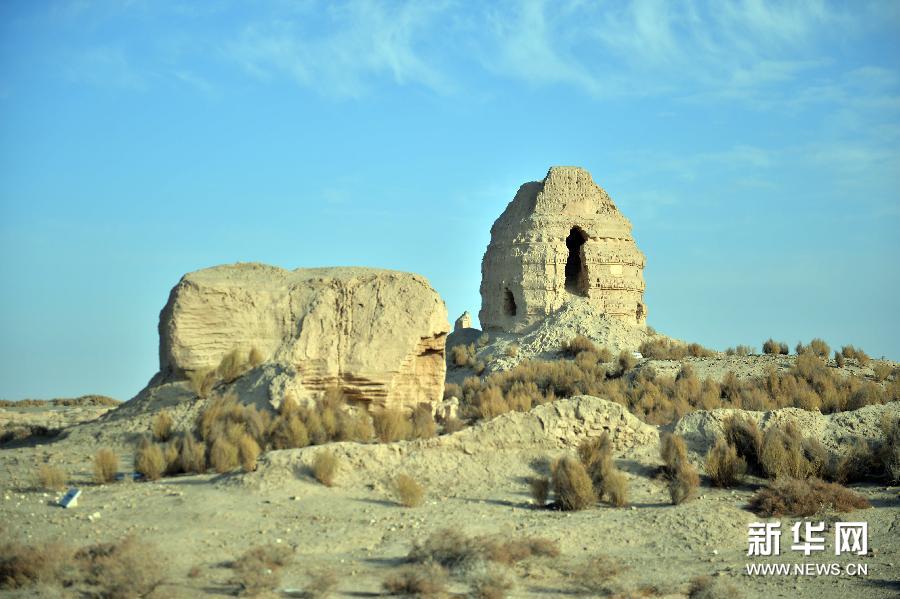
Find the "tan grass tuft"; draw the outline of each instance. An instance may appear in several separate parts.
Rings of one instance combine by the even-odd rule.
[[[420,484],[412,477],[406,474],[400,474],[393,480],[393,489],[399,503],[406,507],[418,507],[423,503],[424,493],[424,487]]]
[[[238,448],[230,441],[224,437],[219,437],[213,443],[210,452],[209,460],[212,467],[217,473],[222,474],[232,471],[238,467],[239,463],[239,457]]]
[[[572,511],[585,509],[596,503],[597,499],[591,480],[585,468],[581,462],[569,456],[564,456],[554,463],[551,470],[551,482],[558,507],[566,511]]]
[[[35,487],[47,490],[60,490],[65,487],[67,480],[67,475],[61,468],[48,464],[43,464],[38,467],[35,477]]]
[[[114,482],[118,470],[119,464],[118,457],[112,449],[106,448],[101,448],[95,455],[93,464],[94,474],[94,482],[98,484],[104,484]]]
[[[710,449],[706,455],[705,464],[706,471],[715,486],[725,488],[735,487],[742,481],[747,469],[747,465],[743,458],[738,456],[736,448],[726,442],[723,437],[718,437],[715,446]]]
[[[316,455],[313,461],[312,468],[313,477],[322,484],[328,487],[333,486],[335,477],[339,468],[339,459],[329,450],[321,450]]]
[[[413,427],[411,422],[401,410],[390,408],[386,408],[375,414],[373,418],[373,424],[376,436],[381,442],[386,443],[409,439],[412,435]]]
[[[134,468],[135,472],[142,474],[146,480],[157,480],[162,476],[165,471],[166,465],[166,459],[161,447],[145,438],[139,445],[135,455]]]
[[[172,436],[174,421],[169,411],[165,410],[162,410],[153,417],[151,424],[151,431],[155,440],[162,442],[168,441]]]

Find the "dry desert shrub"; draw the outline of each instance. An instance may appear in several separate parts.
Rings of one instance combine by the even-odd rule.
[[[249,369],[248,356],[236,348],[223,356],[216,370],[218,377],[226,383],[230,383],[240,377]]]
[[[286,415],[282,414],[273,420],[272,427],[270,434],[270,441],[273,449],[279,450],[284,449],[300,448],[309,445],[310,440],[306,426],[298,414],[290,414]]]
[[[621,371],[624,372],[630,370],[636,366],[639,360],[630,352],[623,350],[618,357],[618,364]]]
[[[483,333],[479,337],[477,341],[477,346],[479,349],[487,346],[490,341],[490,335],[487,333]]]
[[[621,564],[606,556],[597,556],[587,560],[570,571],[567,577],[573,586],[582,594],[587,594],[597,596],[605,596],[613,594],[610,584],[614,578],[625,569]]]
[[[612,458],[612,447],[608,433],[604,432],[600,437],[585,439],[578,447],[579,458],[588,473],[595,491],[599,498],[608,502],[613,506],[620,507],[627,505],[628,489],[627,477],[614,464]]]
[[[373,424],[376,436],[381,442],[386,443],[409,439],[412,435],[413,430],[412,423],[401,410],[390,408],[386,408],[375,414],[373,418]]]
[[[393,489],[399,503],[406,507],[418,507],[423,503],[424,491],[424,487],[417,482],[414,478],[406,474],[402,473],[397,476],[393,482]]]
[[[760,490],[750,501],[750,509],[762,517],[796,516],[803,517],[810,516],[825,510],[844,512],[871,507],[869,501],[864,497],[838,484],[825,482],[816,478],[798,479],[785,476],[777,479],[767,487]]]
[[[195,427],[199,438],[211,447],[218,438],[225,438],[233,445],[238,442],[242,434],[246,433],[253,437],[259,446],[263,447],[267,445],[267,437],[272,426],[270,412],[256,409],[256,405],[242,405],[235,394],[230,394],[209,400],[198,416]]]
[[[894,413],[888,413],[882,416],[881,427],[884,439],[880,449],[880,455],[883,466],[883,470],[884,474],[888,480],[894,483],[900,482],[900,414]]]
[[[701,576],[691,580],[687,596],[691,599],[739,599],[744,596],[732,585],[726,581],[718,580],[708,576]]]
[[[663,462],[663,473],[668,478],[674,478],[679,463],[687,462],[687,450],[684,440],[681,436],[670,433],[666,433],[661,437],[660,444],[660,457]]]
[[[114,481],[118,470],[119,464],[118,457],[112,449],[106,448],[101,448],[95,455],[93,463],[94,477],[94,482],[98,484],[106,484]]]
[[[696,343],[685,344],[677,343],[665,338],[655,338],[646,341],[640,345],[639,352],[646,358],[664,360],[680,360],[686,357],[711,357],[715,355],[713,351],[703,347]]]
[[[371,416],[363,409],[359,409],[352,412],[343,412],[339,423],[338,440],[354,441],[360,443],[368,443],[374,438],[375,434]]]
[[[491,568],[481,572],[473,578],[470,583],[470,591],[469,596],[473,599],[504,599],[509,591],[513,588],[513,583],[509,576],[505,573]]]
[[[881,382],[885,381],[893,373],[893,369],[888,363],[882,362],[878,362],[872,366],[873,371],[873,375],[876,381]]]
[[[60,544],[25,545],[17,543],[0,544],[0,589],[16,589],[38,584],[48,586],[69,586],[79,574],[74,561],[72,551]]]
[[[585,509],[596,503],[597,499],[590,476],[581,462],[569,456],[565,456],[555,461],[551,469],[551,483],[556,500],[556,504],[562,511],[575,511]]]
[[[157,480],[164,474],[166,467],[166,459],[161,447],[144,437],[139,444],[135,454],[134,463],[134,471],[142,475],[147,480]]]
[[[866,366],[871,358],[861,349],[856,348],[852,345],[846,345],[841,348],[841,353],[844,358],[853,359],[861,366]]]
[[[308,573],[309,580],[306,585],[302,596],[307,599],[324,599],[331,596],[338,583],[338,576],[333,570],[326,568],[322,568]]]
[[[188,372],[187,375],[192,390],[196,393],[199,398],[206,398],[210,393],[217,382],[214,369],[208,368],[203,368],[197,370]]]
[[[233,571],[232,583],[238,587],[238,594],[251,596],[273,591],[278,588],[281,578],[281,570],[293,560],[293,551],[287,546],[280,544],[258,546],[249,550],[240,557],[228,565]]]
[[[787,343],[776,341],[770,338],[764,342],[762,348],[764,354],[771,355],[787,355],[789,351]]]
[[[474,542],[480,546],[485,559],[491,562],[499,563],[509,566],[532,557],[558,557],[560,553],[559,544],[550,539],[542,537],[527,537],[519,539],[503,540],[498,537],[475,537]]]
[[[474,365],[476,360],[476,349],[474,344],[464,345],[460,344],[452,347],[450,351],[450,356],[451,364],[457,368],[466,367],[470,367]]]
[[[842,353],[836,350],[834,353],[834,357],[835,363],[838,368],[843,368],[845,364],[845,359]]]
[[[486,562],[510,566],[523,560],[534,557],[557,557],[560,553],[558,544],[550,539],[539,537],[529,537],[507,540],[497,536],[485,536],[469,537],[456,530],[444,529],[431,534],[424,542],[415,542],[407,558],[409,562],[424,564],[436,564],[451,571],[468,570],[477,564]]]
[[[529,479],[529,482],[530,491],[534,504],[538,507],[542,508],[546,506],[549,497],[550,485],[550,479],[546,477],[533,477]]]
[[[151,431],[155,440],[161,442],[166,442],[171,438],[173,430],[174,421],[169,411],[165,410],[162,410],[154,416],[151,422]]]
[[[162,556],[156,548],[143,542],[132,536],[128,536],[118,542],[98,544],[79,550],[74,557],[79,563],[83,573],[85,583],[93,587],[89,596],[117,599],[127,599],[147,596],[163,583],[160,566],[163,560]]]
[[[164,472],[164,476],[173,476],[183,472],[181,465],[179,443],[174,441],[173,442],[161,445],[161,448],[164,458],[166,464]]]
[[[262,450],[256,442],[249,434],[245,433],[239,439],[237,447],[239,461],[244,472],[250,472],[256,469],[256,462]]]
[[[705,460],[705,469],[714,486],[724,488],[734,487],[742,482],[747,469],[746,461],[738,455],[736,448],[726,442],[724,438],[718,437],[715,446],[708,451]]]
[[[693,497],[699,485],[699,476],[695,467],[686,460],[678,460],[676,463],[676,468],[673,475],[669,481],[668,486],[671,501],[673,505],[678,505]]]
[[[181,439],[179,458],[182,472],[201,474],[205,473],[207,469],[206,452],[206,447],[205,443],[196,441],[192,434],[187,434]]]
[[[519,344],[514,342],[505,347],[504,354],[508,357],[514,358],[517,357],[519,350]]]
[[[588,352],[597,354],[599,350],[595,343],[583,335],[578,335],[567,341],[562,343],[561,352],[568,357],[574,357],[583,352]]]
[[[787,476],[797,478],[805,478],[809,476],[821,476],[827,462],[827,454],[822,446],[816,441],[804,439],[793,422],[789,421],[779,426],[770,426],[764,437],[760,457],[761,464],[764,472],[770,478],[776,478],[780,476]]]
[[[443,529],[433,533],[422,542],[415,542],[406,558],[409,562],[422,564],[433,563],[449,570],[462,569],[476,562],[482,558],[479,546],[459,531],[452,529]]]
[[[232,471],[238,467],[239,463],[239,454],[238,449],[231,441],[224,437],[220,437],[215,439],[210,449],[209,461],[211,466],[217,473],[222,474]]]
[[[725,353],[728,355],[746,356],[754,354],[755,350],[753,347],[746,345],[738,345],[735,347],[726,349]]]
[[[506,413],[510,411],[510,407],[505,398],[502,389],[496,386],[487,386],[477,392],[474,396],[472,404],[474,415],[478,418],[488,420]]]
[[[417,597],[435,597],[442,596],[446,592],[447,582],[447,571],[437,563],[428,562],[411,566],[406,566],[390,574],[382,583],[382,588],[390,594]]]
[[[880,446],[876,443],[871,444],[866,440],[861,438],[856,440],[847,452],[834,462],[828,477],[840,483],[856,482],[879,477],[883,472],[883,466],[880,453]]]
[[[63,489],[67,481],[67,475],[61,468],[48,464],[41,464],[38,468],[35,474],[35,487],[42,489],[54,491]]]
[[[762,446],[762,435],[753,419],[747,416],[739,415],[734,415],[727,418],[723,424],[724,437],[727,444],[735,447],[738,456],[746,462],[749,471],[761,473],[760,454]]]
[[[412,414],[412,437],[424,439],[436,436],[437,430],[437,425],[434,419],[430,405],[426,404],[419,404],[414,410]]]
[[[449,399],[452,397],[461,398],[463,395],[462,391],[462,387],[458,384],[454,383],[447,383],[445,386],[443,395],[444,399]]]
[[[626,475],[621,471],[615,468],[606,473],[599,488],[599,494],[601,498],[616,507],[625,507],[628,503],[628,481]]]
[[[334,485],[334,479],[339,468],[339,460],[335,454],[328,450],[322,450],[317,453],[313,461],[312,468],[312,472],[315,479],[325,486],[330,487]]]

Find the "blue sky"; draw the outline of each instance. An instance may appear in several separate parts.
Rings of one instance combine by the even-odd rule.
[[[874,355],[900,359],[897,297],[900,290],[900,4],[893,2],[335,2],[187,2],[126,1],[6,2],[0,5],[0,268],[5,291],[0,296],[0,398],[43,397],[104,393],[126,400],[140,389],[157,369],[157,315],[182,273],[233,261],[259,261],[289,267],[363,264],[425,274],[447,302],[451,320],[465,309],[478,314],[480,265],[491,225],[523,182],[541,179],[551,165],[584,165],[633,223],[635,238],[649,259],[645,272],[650,323],[662,332],[718,348],[745,342],[759,347],[768,335],[793,343],[820,335],[833,345],[855,343]]]

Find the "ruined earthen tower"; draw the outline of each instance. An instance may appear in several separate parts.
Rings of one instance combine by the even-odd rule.
[[[627,322],[643,326],[648,312],[643,300],[644,283],[642,275],[645,259],[631,236],[631,224],[619,211],[607,193],[595,183],[587,171],[578,167],[552,167],[543,181],[525,183],[491,228],[491,239],[482,262],[481,307],[479,318],[484,329],[518,332],[541,320],[571,299],[580,296],[602,308],[603,312]]]

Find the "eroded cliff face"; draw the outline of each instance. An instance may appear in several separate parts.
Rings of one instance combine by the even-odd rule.
[[[300,400],[314,398],[330,387],[341,387],[349,398],[376,408],[387,406],[408,409],[420,403],[434,403],[442,398],[445,373],[444,346],[449,327],[445,305],[423,276],[407,273],[365,268],[326,268],[289,270],[258,264],[237,264],[210,268],[185,275],[172,291],[160,317],[160,382],[182,379],[191,373],[217,367],[225,355],[234,350],[248,352],[255,347],[264,362],[256,369],[256,379],[267,388],[270,401],[277,406],[288,393]]]
[[[645,258],[631,237],[631,224],[619,211],[607,193],[595,183],[588,171],[577,167],[552,167],[543,181],[524,184],[491,229],[491,239],[482,262],[481,307],[479,318],[484,328],[519,333],[557,310],[574,296],[586,298],[601,308],[604,313],[637,326],[645,326],[647,310],[642,297],[645,286],[642,274]]]

